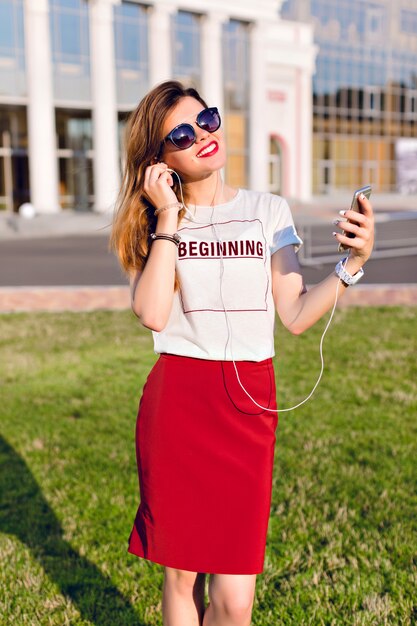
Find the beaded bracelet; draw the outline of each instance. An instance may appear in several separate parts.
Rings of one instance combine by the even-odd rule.
[[[158,215],[162,212],[169,209],[173,208],[178,207],[179,210],[183,208],[183,204],[180,202],[174,202],[169,204],[168,204],[158,208],[154,211],[154,215],[156,216]]]
[[[162,233],[152,233],[151,232],[150,237],[152,240],[163,239],[173,242],[178,248],[181,238],[177,233],[172,234]]]

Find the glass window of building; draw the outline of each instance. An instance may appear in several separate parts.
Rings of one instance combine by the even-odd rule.
[[[50,0],[50,21],[54,84],[54,98],[59,101],[89,101],[91,97],[90,92],[90,63],[89,40],[89,6],[85,0]]]
[[[400,27],[403,33],[415,34],[417,31],[417,9],[412,10],[408,9],[401,9],[400,20]]]
[[[229,184],[240,187],[248,186],[249,154],[249,80],[250,73],[249,60],[249,24],[238,20],[231,20],[223,26],[224,105],[225,109],[223,116],[228,153],[228,158],[226,166],[226,179]]]
[[[386,24],[386,9],[382,6],[377,6],[370,4],[366,10],[366,18],[365,31],[370,39],[372,39],[374,42],[380,40],[385,36]]]
[[[118,141],[119,159],[119,163],[120,171],[123,173],[125,169],[126,149],[126,124],[129,117],[130,113],[129,111],[118,112]]]
[[[269,162],[269,191],[282,196],[282,155],[281,142],[275,137],[270,137]]]
[[[80,211],[88,210],[93,208],[94,196],[92,133],[92,123],[90,110],[78,110],[56,109],[56,128],[58,145],[60,201],[62,208],[73,208]]]
[[[119,5],[114,6],[114,27],[116,67],[117,93],[118,105],[134,108],[149,89],[149,75],[148,10],[147,6],[129,2],[123,2]]]
[[[314,148],[313,193],[332,193],[336,190],[347,191],[371,182],[375,192],[385,193],[398,192],[403,193],[405,188],[399,175],[401,154],[412,153],[417,138],[417,71],[417,12],[411,2],[401,1],[401,9],[389,0],[376,2],[363,0],[312,0],[308,3],[298,0],[288,0],[283,4],[282,17],[312,21],[315,27],[315,40],[319,47],[316,73],[313,79]],[[323,156],[323,145],[328,145],[329,158]],[[305,8],[309,4],[309,14],[305,16]],[[414,176],[417,184],[417,161]],[[410,148],[408,153],[405,147],[408,140]]]
[[[24,21],[23,0],[0,0],[0,94],[8,96],[25,96],[26,92],[24,46]]]
[[[26,108],[22,106],[2,105],[0,109],[0,210],[17,211],[22,202],[28,202],[30,198],[29,187],[28,142]]]
[[[201,37],[200,16],[194,13],[180,10],[172,16],[172,73],[174,77],[194,86],[198,89],[200,88],[201,62]]]
[[[408,91],[406,102],[406,113],[409,118],[412,122],[417,123],[417,88]]]

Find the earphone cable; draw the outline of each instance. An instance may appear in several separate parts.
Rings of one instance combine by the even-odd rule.
[[[321,367],[319,375],[310,393],[300,402],[292,407],[272,409],[263,406],[256,402],[256,401],[245,388],[240,379],[236,363],[233,357],[233,333],[223,296],[223,288],[224,260],[222,250],[222,245],[219,246],[220,255],[220,296],[225,316],[227,331],[227,338],[225,346],[225,359],[227,355],[227,347],[230,341],[230,353],[238,383],[244,392],[256,406],[266,411],[277,413],[292,411],[305,403],[311,398],[320,382],[324,371],[324,365],[323,344],[325,336],[333,318],[335,312],[338,299],[339,287],[341,282],[340,277],[337,282],[335,294],[335,298],[331,313],[320,340],[319,349],[321,363]],[[212,228],[218,242],[222,244],[222,240],[217,231],[216,226],[213,222],[214,208],[214,204],[212,204],[212,210],[209,224]],[[168,167],[168,170],[177,176],[179,183],[182,203],[187,212],[192,215],[184,201],[181,180],[178,173]],[[349,257],[350,249],[343,264],[344,269]],[[203,223],[196,221],[192,216],[192,221],[199,224]],[[222,190],[225,183],[222,178]]]

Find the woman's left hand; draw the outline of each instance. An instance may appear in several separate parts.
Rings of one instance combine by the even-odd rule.
[[[355,234],[354,238],[349,237],[341,233],[334,233],[336,240],[350,248],[350,258],[354,258],[359,262],[361,267],[367,261],[371,254],[374,243],[374,215],[370,201],[362,194],[358,199],[361,213],[351,210],[344,211],[344,217],[352,221],[335,220],[335,224],[344,231]]]

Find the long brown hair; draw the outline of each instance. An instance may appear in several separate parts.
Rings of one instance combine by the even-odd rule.
[[[149,254],[149,236],[156,228],[155,208],[144,194],[143,188],[145,170],[159,153],[163,139],[162,132],[165,119],[182,97],[191,96],[207,107],[206,103],[195,88],[187,88],[178,81],[169,80],[157,85],[142,99],[135,110],[130,113],[124,130],[124,143],[125,163],[121,186],[117,197],[109,243],[109,250],[115,252],[120,265],[127,275],[134,269],[142,270]],[[178,198],[179,188],[178,182],[174,176],[174,191]],[[179,221],[185,212],[183,208],[179,214]],[[178,287],[177,277],[174,286]],[[184,187],[184,195],[186,200],[186,191]]]

